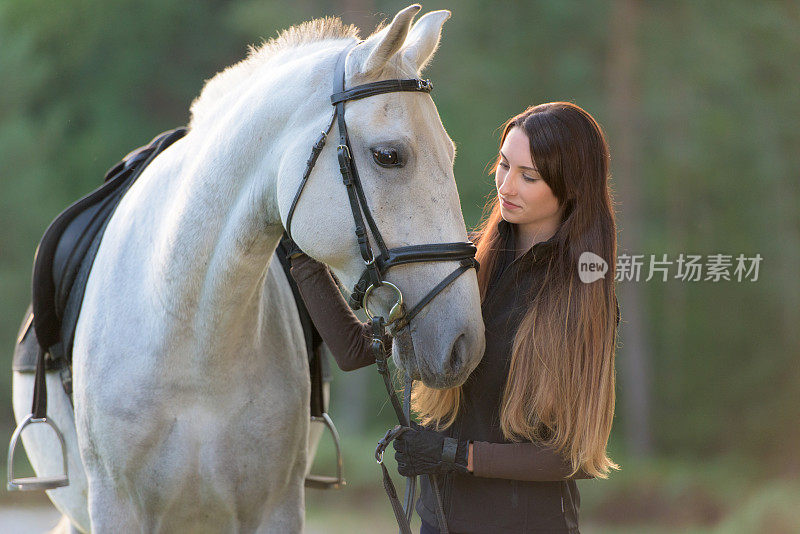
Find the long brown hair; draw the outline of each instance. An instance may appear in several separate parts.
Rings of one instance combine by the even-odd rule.
[[[615,367],[617,304],[614,288],[616,247],[616,229],[612,195],[608,184],[610,155],[604,133],[596,121],[580,107],[568,102],[553,102],[530,107],[504,123],[500,147],[512,128],[521,128],[529,138],[532,161],[564,209],[541,287],[532,298],[515,336],[509,372],[501,403],[501,428],[505,438],[512,441],[531,440],[552,448],[570,460],[574,475],[580,467],[594,477],[607,478],[609,470],[620,468],[605,454],[615,407]],[[484,208],[484,216],[474,235],[480,266],[478,281],[481,295],[484,299],[502,247],[498,225],[502,216],[494,193]],[[461,389],[435,390],[416,382],[412,396],[412,405],[423,424],[433,423],[439,430],[453,424],[459,409]],[[604,259],[610,265],[605,277],[591,283],[582,283],[578,275],[579,256],[588,250]],[[491,171],[496,172],[499,155]]]

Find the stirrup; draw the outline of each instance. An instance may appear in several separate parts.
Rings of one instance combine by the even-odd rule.
[[[343,477],[343,471],[342,467],[343,463],[339,435],[330,417],[327,413],[323,412],[321,417],[315,416],[311,416],[311,421],[323,422],[332,435],[336,451],[337,461],[337,471],[336,476],[316,475],[309,474],[305,479],[305,487],[319,489],[338,489],[347,484]]]
[[[9,447],[7,470],[7,489],[10,491],[24,491],[47,490],[63,487],[69,485],[68,472],[68,463],[66,445],[63,435],[55,424],[46,417],[40,418],[35,418],[33,414],[29,414],[16,429],[12,436]],[[26,426],[41,423],[46,424],[55,431],[61,445],[63,464],[63,475],[46,477],[39,477],[35,476],[31,477],[15,478],[13,471],[13,463],[14,453],[19,439]]]

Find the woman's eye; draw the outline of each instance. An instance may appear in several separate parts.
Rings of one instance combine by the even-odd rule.
[[[390,148],[376,148],[372,150],[373,160],[382,167],[392,167],[401,165],[397,150]]]
[[[530,182],[534,182],[535,181],[539,179],[526,175],[523,174],[524,179]]]
[[[506,169],[509,168],[509,165],[505,162],[500,161],[499,166]]]

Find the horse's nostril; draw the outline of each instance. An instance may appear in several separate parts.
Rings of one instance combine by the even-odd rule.
[[[447,372],[452,375],[456,374],[460,371],[464,364],[464,360],[466,352],[466,336],[462,334],[457,337],[453,343],[451,351],[449,356],[449,360],[446,364]]]

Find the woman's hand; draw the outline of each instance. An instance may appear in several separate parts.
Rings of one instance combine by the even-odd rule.
[[[428,430],[412,422],[412,427],[396,438],[393,443],[399,473],[404,476],[414,476],[422,474],[443,474],[453,472],[469,473],[468,466],[468,442],[447,437],[435,431]]]

